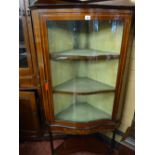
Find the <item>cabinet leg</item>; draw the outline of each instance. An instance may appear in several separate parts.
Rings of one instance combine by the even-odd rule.
[[[50,130],[49,131],[50,143],[51,151],[51,155],[54,155],[54,147],[53,140],[53,136]]]
[[[116,130],[114,130],[113,133],[111,141],[110,152],[110,154],[112,154],[115,148],[116,143],[115,139],[116,135]]]
[[[116,130],[114,130],[113,133],[111,143],[111,149],[114,149],[115,147],[116,141],[115,140],[116,134]]]

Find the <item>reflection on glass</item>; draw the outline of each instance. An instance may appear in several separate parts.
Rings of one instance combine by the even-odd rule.
[[[34,4],[37,0],[29,0],[29,4],[30,6]]]
[[[26,48],[24,41],[24,33],[23,29],[22,16],[22,10],[20,7],[19,14],[19,66],[20,68],[24,68],[28,67],[27,57],[27,53]]]
[[[62,120],[80,122],[85,122],[102,119],[111,119],[114,95],[116,84],[117,74],[120,54],[123,31],[123,23],[119,20],[95,20],[85,21],[80,20],[80,21],[47,21],[48,35],[48,42],[51,67],[51,74],[53,87],[54,97],[54,104],[55,116],[56,120]]]

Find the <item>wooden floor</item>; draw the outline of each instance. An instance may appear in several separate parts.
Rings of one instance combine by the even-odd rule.
[[[48,141],[40,141],[36,142],[24,142],[19,145],[19,155],[52,155],[51,150],[51,143]],[[126,147],[122,145],[121,145],[119,149],[118,150],[114,150],[112,153],[108,153],[105,151],[105,153],[103,154],[102,152],[102,155],[134,155],[135,154],[134,151],[133,151]],[[70,154],[72,155],[101,155],[101,154],[85,152],[79,152],[75,153]],[[54,148],[56,148],[60,146],[63,142],[63,140],[55,140],[54,143]],[[105,147],[105,150],[106,150],[107,145],[104,145],[103,143],[103,147]]]

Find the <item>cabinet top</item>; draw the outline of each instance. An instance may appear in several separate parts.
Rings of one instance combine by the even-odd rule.
[[[34,0],[34,2],[35,3],[31,4],[30,9],[43,9],[47,8],[51,9],[56,8],[96,8],[113,9],[129,9],[134,10],[135,6],[135,4],[134,0],[102,0],[62,0]]]

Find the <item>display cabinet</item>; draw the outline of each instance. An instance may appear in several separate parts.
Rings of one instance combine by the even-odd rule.
[[[19,3],[19,76],[20,82],[19,80],[20,89],[30,89],[36,88],[37,84],[38,77],[37,76],[37,69],[36,60],[34,43],[32,27],[30,12],[29,7],[29,1],[27,0],[20,0]]]
[[[42,105],[44,113],[46,126],[48,127],[51,134],[58,133],[80,135],[86,135],[103,131],[115,131],[120,124],[123,101],[125,90],[126,79],[128,67],[128,59],[131,51],[129,45],[132,41],[134,6],[130,5],[126,5],[126,3],[120,4],[101,2],[69,2],[44,0],[38,0],[31,6],[35,43],[37,54],[37,60],[40,79],[40,85],[42,97]],[[63,151],[57,154],[65,154]],[[81,146],[82,148],[86,148],[85,146]],[[102,149],[102,144],[99,149]]]
[[[37,54],[37,58],[39,69],[41,93],[42,95],[42,103],[45,119],[45,123],[49,129],[50,134],[56,133],[86,135],[98,132],[109,131],[115,131],[121,121],[121,113],[123,105],[128,64],[128,60],[130,53],[130,47],[132,40],[134,12],[134,6],[126,3],[120,4],[121,3],[91,2],[93,1],[85,2],[74,2],[52,1],[48,0],[46,1],[38,0],[31,7],[34,33],[35,43]]]
[[[131,30],[131,25],[133,13],[131,10],[125,10],[101,8],[98,6],[93,7],[88,5],[86,9],[79,6],[77,8],[65,8],[61,9],[52,7],[47,9],[44,8],[40,9],[32,9],[32,13],[36,47],[38,54],[38,61],[44,101],[44,110],[47,123],[51,124],[51,129],[52,131],[76,134],[86,134],[104,130],[114,130],[119,125],[120,117],[120,113],[122,105],[120,98],[122,94],[122,90],[124,78],[127,54],[127,47]]]

